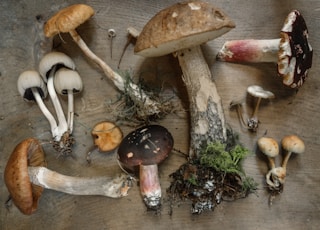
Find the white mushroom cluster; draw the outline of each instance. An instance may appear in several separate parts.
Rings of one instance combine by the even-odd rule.
[[[74,104],[73,99],[74,101],[73,95],[82,91],[83,87],[82,79],[75,69],[75,65],[72,59],[64,53],[58,52],[50,52],[43,57],[40,61],[38,71],[34,70],[28,70],[20,74],[17,84],[20,95],[27,101],[36,101],[45,116],[50,124],[54,147],[59,153],[61,155],[68,155],[72,152],[71,148],[74,141],[71,135],[73,130]],[[67,120],[57,94],[68,95],[68,103]],[[54,116],[49,110],[43,100],[48,94],[54,107],[56,118]]]

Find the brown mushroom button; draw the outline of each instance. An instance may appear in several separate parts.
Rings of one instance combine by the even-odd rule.
[[[14,203],[23,214],[29,215],[36,211],[39,199],[43,191],[42,187],[35,185],[33,185],[30,181],[28,173],[28,166],[46,166],[45,156],[42,148],[40,144],[37,140],[33,138],[29,138],[21,142],[13,151],[7,163],[4,173],[4,177],[5,183],[7,187],[11,197]]]

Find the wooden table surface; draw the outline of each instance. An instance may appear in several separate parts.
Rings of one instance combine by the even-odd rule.
[[[34,40],[35,17],[40,14],[46,19],[63,7],[80,2],[75,0],[58,0],[53,3],[43,0],[22,0],[18,1],[2,0],[0,4],[0,105],[0,229],[173,229],[320,229],[320,223],[320,115],[320,92],[319,63],[320,35],[319,31],[320,17],[320,0],[299,0],[265,0],[211,1],[226,12],[236,22],[236,28],[219,38],[204,45],[203,50],[221,97],[228,125],[239,134],[241,142],[254,153],[244,161],[245,172],[259,183],[257,192],[234,202],[223,202],[212,212],[208,211],[198,215],[192,215],[190,211],[190,202],[186,201],[174,206],[172,215],[168,215],[170,209],[165,192],[170,183],[169,174],[175,171],[186,160],[177,153],[173,153],[159,168],[161,183],[164,195],[161,215],[147,212],[139,193],[139,187],[135,184],[127,197],[116,199],[97,196],[73,196],[49,190],[44,190],[37,212],[30,216],[25,216],[14,206],[8,210],[3,206],[9,194],[3,182],[3,172],[9,156],[16,144],[28,137],[35,137],[41,139],[50,139],[49,125],[37,106],[28,104],[22,100],[18,93],[16,83],[20,73],[35,66],[32,51]],[[85,176],[112,175],[120,172],[114,153],[105,154],[94,151],[92,157],[92,164],[88,167],[85,157],[93,143],[90,131],[97,122],[105,120],[115,121],[117,113],[111,102],[117,99],[119,93],[105,78],[100,70],[84,56],[67,34],[55,38],[55,49],[64,52],[73,58],[84,83],[84,92],[74,99],[76,112],[74,134],[76,141],[74,148],[75,158],[58,159],[49,144],[45,147],[49,168],[68,175]],[[310,41],[314,50],[313,66],[305,84],[297,93],[283,86],[276,72],[276,65],[266,63],[246,65],[217,62],[215,56],[225,40],[251,38],[262,39],[277,38],[285,17],[293,9],[301,10],[309,29]],[[96,12],[92,19],[80,27],[78,31],[91,48],[113,68],[117,69],[120,54],[126,42],[126,28],[132,25],[140,31],[146,22],[158,11],[178,1],[173,0],[157,1],[136,0],[130,1],[93,0],[85,2],[93,7]],[[133,55],[133,46],[129,45],[119,69],[121,73],[128,71],[137,78],[141,77],[154,88],[162,86],[183,106],[156,123],[166,126],[174,136],[175,148],[184,152],[188,152],[188,108],[185,89],[181,81],[181,74],[177,60],[170,56],[147,59]],[[265,133],[279,141],[284,136],[290,134],[299,135],[305,142],[306,150],[303,155],[290,158],[288,166],[288,173],[283,193],[275,199],[272,206],[268,206],[268,194],[264,185],[264,176],[268,169],[266,161],[257,154],[256,141]],[[247,86],[257,84],[275,93],[276,97],[273,101],[262,104],[259,112],[260,126],[257,133],[251,133],[241,129],[235,111],[228,110],[231,100],[245,98]],[[113,58],[110,57],[110,42],[106,33],[109,28],[115,29],[117,35],[113,40]],[[124,134],[129,133],[134,128],[123,124],[119,124]],[[252,105],[248,102],[245,106],[248,114],[252,111]],[[62,98],[62,104],[66,110],[67,101]],[[51,103],[47,99],[46,104],[52,109]]]

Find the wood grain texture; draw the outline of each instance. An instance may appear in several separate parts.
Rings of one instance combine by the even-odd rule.
[[[304,0],[261,1],[251,0],[225,1],[221,0],[209,1],[223,9],[236,22],[236,28],[219,38],[206,44],[202,48],[221,97],[227,123],[238,133],[243,144],[254,153],[245,160],[244,165],[247,174],[253,177],[260,184],[257,193],[235,202],[223,202],[212,212],[206,212],[199,216],[190,214],[190,202],[181,202],[173,207],[172,217],[169,213],[169,203],[165,195],[161,215],[147,212],[139,193],[139,188],[136,184],[129,192],[128,196],[121,199],[114,199],[96,196],[72,196],[53,191],[45,190],[39,204],[37,212],[31,216],[23,216],[15,206],[8,211],[3,205],[8,195],[3,179],[4,168],[11,152],[20,141],[29,137],[35,137],[43,140],[50,139],[50,126],[36,105],[26,104],[19,95],[16,86],[17,77],[22,71],[35,67],[32,57],[33,29],[36,15],[42,14],[45,19],[63,7],[80,2],[76,0],[58,0],[53,3],[43,0],[20,0],[17,8],[16,1],[4,0],[0,2],[0,106],[0,229],[8,230],[16,229],[176,229],[320,229],[320,153],[320,78],[319,53],[320,47],[319,18],[320,4],[319,0]],[[49,168],[71,176],[93,176],[110,175],[120,172],[114,153],[105,154],[93,151],[91,166],[86,165],[85,155],[92,145],[91,129],[98,122],[104,120],[116,121],[115,114],[110,112],[108,105],[117,98],[119,93],[105,78],[100,70],[84,56],[67,34],[63,34],[54,38],[55,49],[64,52],[73,58],[84,83],[84,92],[75,98],[75,115],[74,135],[77,142],[73,149],[75,158],[57,159],[51,145],[44,145]],[[313,66],[305,85],[296,93],[284,87],[277,75],[275,64],[258,64],[246,65],[217,62],[214,57],[226,39],[263,38],[277,38],[285,16],[293,9],[300,10],[308,25],[311,43],[314,50]],[[159,10],[176,2],[175,0],[155,1],[138,0],[132,1],[91,0],[86,2],[96,10],[94,17],[77,30],[92,49],[113,68],[117,68],[120,55],[127,39],[126,34],[127,27],[133,26],[140,30],[149,19]],[[142,77],[155,88],[162,82],[168,95],[172,96],[183,105],[158,123],[167,127],[175,139],[175,148],[187,153],[189,140],[188,105],[187,95],[183,84],[180,79],[181,73],[177,60],[170,56],[146,59],[134,55],[132,44],[127,50],[120,66],[119,72],[129,71],[136,77]],[[299,135],[305,142],[306,148],[305,154],[289,159],[287,179],[283,193],[275,199],[272,206],[268,207],[268,195],[264,186],[264,176],[268,169],[263,157],[256,151],[256,140],[266,132],[280,142],[282,137],[289,134]],[[229,111],[229,103],[233,100],[245,97],[247,85],[258,84],[275,93],[276,98],[270,102],[263,102],[259,111],[260,127],[257,133],[253,134],[241,129],[235,111]],[[185,160],[177,153],[173,153],[159,168],[160,179],[164,195],[170,182],[169,174],[176,170]],[[111,44],[106,31],[111,28],[116,29],[117,35],[113,41],[113,55],[112,60],[109,52]],[[253,108],[251,100],[247,99],[244,107],[249,115]],[[124,136],[134,128],[120,124]],[[67,99],[62,99],[63,108],[67,109]],[[53,112],[50,100],[46,100],[49,109]]]

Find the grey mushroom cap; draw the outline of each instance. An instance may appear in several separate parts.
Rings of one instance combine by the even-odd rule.
[[[17,83],[17,87],[20,95],[27,101],[35,101],[35,99],[34,95],[31,89],[35,87],[38,91],[41,98],[45,98],[47,96],[48,92],[45,83],[38,72],[34,70],[27,70],[20,74]]]
[[[247,92],[251,95],[255,97],[261,98],[268,99],[274,98],[275,96],[272,92],[265,90],[260,86],[256,85],[252,85],[247,88]]]
[[[118,149],[118,158],[120,162],[127,166],[132,167],[142,165],[149,165],[158,164],[167,158],[173,147],[174,141],[172,136],[170,132],[165,128],[159,125],[148,125],[140,128],[128,134],[123,140],[120,145]]]
[[[39,64],[39,72],[44,81],[47,82],[48,74],[54,66],[60,66],[75,70],[75,64],[71,58],[65,54],[61,52],[51,52],[47,54],[41,59],[41,60]]]
[[[66,95],[68,94],[68,91],[72,91],[74,94],[77,93],[81,92],[83,88],[83,83],[81,78],[78,72],[74,70],[63,67],[56,72],[54,80],[54,85],[56,90],[59,94]]]

